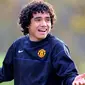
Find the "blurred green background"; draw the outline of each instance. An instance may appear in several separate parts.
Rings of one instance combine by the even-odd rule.
[[[84,73],[85,71],[85,0],[45,0],[52,4],[55,10],[55,12],[57,16],[57,20],[53,30],[52,33],[56,36],[63,40],[68,46],[71,52],[72,59],[73,59],[78,69],[79,73]],[[20,26],[18,24],[18,17],[21,10],[23,6],[31,1],[32,0],[0,0],[0,68],[2,65],[2,63],[7,51],[7,50],[14,40],[20,36],[22,36],[22,33],[20,31]],[[13,85],[13,80],[12,82],[4,83],[0,83],[0,85]]]

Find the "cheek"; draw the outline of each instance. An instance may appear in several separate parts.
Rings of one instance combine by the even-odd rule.
[[[35,30],[39,25],[39,23],[33,23],[32,25],[34,28]]]
[[[47,32],[50,32],[52,30],[51,26],[49,26]]]
[[[52,26],[50,22],[48,25],[50,30]]]
[[[30,27],[32,30],[35,30],[37,26],[37,24],[33,23],[32,23]]]
[[[48,25],[50,28],[52,24],[50,23],[48,23]]]

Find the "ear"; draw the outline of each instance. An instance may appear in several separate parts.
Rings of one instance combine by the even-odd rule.
[[[26,27],[29,29],[29,26]]]
[[[22,28],[20,28],[21,32],[24,32],[24,29]]]

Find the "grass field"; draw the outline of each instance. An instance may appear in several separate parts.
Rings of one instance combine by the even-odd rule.
[[[0,53],[0,68],[2,65],[2,63],[4,59],[5,54],[4,53]],[[10,82],[6,82],[0,83],[0,85],[15,85],[13,83],[15,82],[11,81]]]

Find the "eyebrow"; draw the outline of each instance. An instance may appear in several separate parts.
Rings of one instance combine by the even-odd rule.
[[[35,19],[41,18],[43,17],[32,17]],[[51,18],[49,17],[44,17],[47,18]]]
[[[32,17],[35,19],[41,18],[43,17]]]

